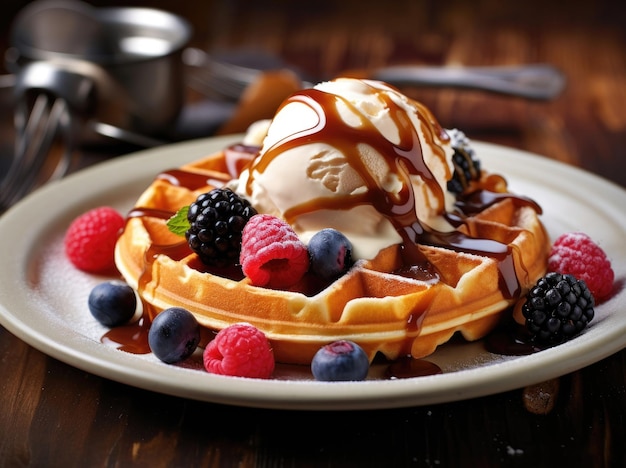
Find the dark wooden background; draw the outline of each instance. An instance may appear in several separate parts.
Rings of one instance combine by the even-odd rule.
[[[197,402],[144,391],[91,375],[45,356],[0,328],[0,466],[181,466],[261,467],[468,466],[588,466],[603,467],[626,466],[626,350],[544,385],[462,402],[392,410],[343,412],[293,412],[240,408]],[[482,93],[444,89],[406,89],[408,93],[427,104],[445,127],[460,127],[473,139],[506,144],[586,169],[626,187],[626,10],[620,1],[571,2],[476,0],[371,2],[363,0],[301,2],[271,1],[217,3],[161,0],[116,3],[100,0],[95,5],[157,6],[185,16],[195,27],[194,44],[205,48],[255,47],[275,53],[317,79],[329,78],[349,69],[363,69],[398,63],[489,65],[546,62],[560,67],[569,79],[564,94],[552,102],[532,102]],[[4,46],[13,14],[26,2],[7,0],[0,7],[0,30]],[[537,408],[530,396],[545,396],[549,405]]]

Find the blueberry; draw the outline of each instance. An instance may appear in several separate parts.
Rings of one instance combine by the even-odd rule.
[[[369,369],[369,363],[368,356],[361,347],[352,341],[344,340],[340,340],[324,346],[318,350],[313,359],[311,364],[311,368],[314,378],[319,381],[357,381],[364,380],[367,376]]]
[[[92,289],[88,298],[88,306],[91,313],[101,324],[109,327],[113,327],[121,325],[127,322],[134,316],[137,305],[137,298],[133,289],[128,285],[121,281],[114,280],[99,284]]]
[[[314,274],[326,280],[332,280],[344,274],[352,266],[352,245],[345,235],[334,229],[330,228],[326,228],[313,235],[309,242],[308,247],[310,259],[310,271]]]
[[[200,340],[200,328],[196,319],[190,312],[185,309],[177,307],[172,307],[161,312],[153,321],[148,334],[148,340],[151,351],[162,361],[168,363],[173,363],[181,361],[188,357],[194,352],[198,345]]]

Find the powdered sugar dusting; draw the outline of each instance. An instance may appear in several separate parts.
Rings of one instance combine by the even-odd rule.
[[[85,336],[97,341],[107,329],[96,321],[89,312],[87,304],[89,293],[94,286],[111,278],[102,276],[85,273],[75,268],[65,256],[62,233],[50,241],[45,251],[34,263],[31,273],[32,288],[41,307],[47,309],[50,313],[46,315],[65,323]]]

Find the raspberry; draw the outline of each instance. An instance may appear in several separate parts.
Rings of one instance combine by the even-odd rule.
[[[307,271],[309,266],[309,258],[307,248],[299,239],[297,235],[287,223],[273,216],[265,214],[259,214],[252,217],[244,229],[242,235],[242,245],[240,261],[244,273],[254,285],[278,288],[286,288],[298,282]]]
[[[203,361],[206,370],[211,373],[223,375],[254,378],[268,378],[272,375],[275,364],[272,350],[266,336],[254,326],[247,324],[234,324],[220,331],[216,336],[207,346],[203,354]]]
[[[112,207],[100,207],[91,210],[77,217],[69,226],[64,239],[65,254],[75,267],[81,270],[92,273],[102,272],[114,268],[114,249],[120,231],[124,225],[124,217]]]
[[[561,235],[554,243],[548,261],[548,267],[550,271],[573,275],[577,278],[584,280],[596,300],[602,299],[610,294],[613,288],[614,274],[610,262],[605,253],[590,237],[583,233],[576,232]]]
[[[468,187],[471,181],[480,179],[481,173],[481,164],[470,144],[470,141],[462,131],[455,129],[451,129],[446,131],[450,137],[451,143],[454,150],[452,161],[454,168],[453,178],[448,181],[447,187],[448,191],[457,194],[463,193]]]
[[[245,224],[257,212],[247,200],[243,199],[229,189],[218,188],[199,196],[195,202],[191,204],[187,213],[187,218],[190,226],[185,234],[190,247],[199,257],[201,261],[207,265],[222,267],[236,264],[239,257],[241,246],[241,234]]]

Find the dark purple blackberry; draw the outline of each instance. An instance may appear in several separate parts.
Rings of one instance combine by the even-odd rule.
[[[190,205],[187,216],[190,225],[185,234],[187,240],[190,247],[199,257],[202,262],[207,265],[222,267],[238,264],[241,247],[242,230],[247,222],[256,212],[247,200],[240,197],[231,190],[219,188],[199,196],[195,202]]]
[[[467,188],[472,180],[478,180],[481,175],[481,171],[480,162],[476,156],[475,152],[471,146],[469,140],[462,131],[455,129],[448,129],[447,132],[450,137],[452,146],[454,150],[452,161],[454,168],[453,177],[448,182],[447,187],[448,191],[457,194],[463,193]]]
[[[526,320],[526,327],[535,342],[549,345],[558,344],[568,340],[584,329],[594,316],[594,299],[585,282],[570,275],[551,272],[539,280],[535,286],[527,293],[526,301],[522,307],[522,313]]]

